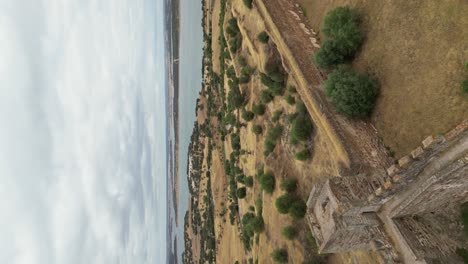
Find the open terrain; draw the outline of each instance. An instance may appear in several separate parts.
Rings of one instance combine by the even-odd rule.
[[[189,219],[201,214],[201,224],[195,225],[190,219],[187,231],[190,242],[191,258],[184,258],[184,263],[210,262],[225,263],[272,263],[271,253],[277,248],[287,249],[289,263],[302,263],[313,260],[331,263],[382,263],[378,252],[357,252],[319,256],[305,219],[293,220],[289,215],[280,214],[275,206],[275,200],[286,192],[280,189],[280,182],[287,178],[298,179],[298,187],[294,195],[306,201],[313,184],[328,177],[361,172],[364,167],[385,168],[393,162],[384,144],[396,152],[397,157],[410,151],[427,135],[447,131],[467,117],[468,102],[460,93],[459,82],[463,76],[463,62],[460,58],[467,57],[466,35],[454,37],[455,50],[445,49],[443,54],[431,54],[450,42],[449,33],[435,32],[439,46],[421,43],[421,47],[411,53],[410,38],[398,35],[410,34],[411,29],[397,29],[398,25],[412,24],[392,6],[379,10],[379,5],[364,1],[332,1],[325,4],[321,1],[308,0],[300,1],[305,8],[308,17],[303,17],[301,8],[294,1],[276,0],[256,0],[250,10],[242,0],[205,1],[205,25],[206,39],[204,83],[197,109],[197,120],[192,154],[203,153],[203,161],[198,164],[189,183],[197,186],[189,211]],[[350,120],[337,114],[324,95],[323,85],[328,73],[317,70],[310,57],[318,50],[320,42],[319,28],[326,12],[332,8],[343,4],[354,5],[363,15],[363,27],[367,35],[365,43],[353,64],[356,69],[371,72],[381,82],[381,94],[371,120]],[[242,115],[243,110],[250,111],[262,102],[263,91],[268,90],[262,78],[263,73],[268,74],[268,65],[277,65],[284,76],[283,83],[286,88],[296,87],[276,96],[269,102],[264,102],[266,112],[248,121]],[[299,113],[298,106],[303,102],[307,116],[314,128],[306,140],[297,144],[291,143],[292,114]],[[242,217],[252,213],[263,218],[264,229],[253,236],[245,245]],[[242,106],[232,108],[233,80],[241,77],[245,69],[249,69],[249,80],[238,85],[242,98]],[[273,173],[276,184],[271,194],[263,189],[258,176],[258,169]],[[282,132],[271,152],[266,154],[268,133],[275,126],[282,126]],[[280,231],[291,224],[299,233],[295,239],[287,240]],[[461,25],[467,21],[456,10],[448,20],[465,30]],[[304,161],[298,160],[295,154],[305,149],[311,156]],[[236,177],[241,175],[254,178],[251,188]],[[420,25],[438,27],[439,16],[433,15],[433,22],[427,21]],[[235,191],[246,186],[246,198],[236,198]],[[232,20],[238,26],[237,33],[227,34]],[[265,31],[269,38],[266,42],[259,41],[258,34]],[[253,126],[261,126],[262,133],[253,133]],[[234,149],[236,138],[239,137],[239,149]],[[234,41],[239,37],[242,43],[237,47]],[[294,97],[294,103],[288,102],[287,97]],[[406,60],[414,60],[412,67]],[[211,220],[214,234],[210,230]],[[396,22],[389,22],[390,17]]]

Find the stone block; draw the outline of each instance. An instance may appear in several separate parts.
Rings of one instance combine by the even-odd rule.
[[[410,156],[409,157],[408,155],[403,157],[398,160],[398,163],[401,168],[404,168],[408,167],[412,160]]]
[[[436,140],[432,135],[428,137],[422,141],[422,144],[424,149],[428,149],[431,146],[436,142]]]
[[[399,170],[400,169],[398,165],[395,164],[391,166],[387,169],[387,173],[390,177],[396,174]]]
[[[414,149],[411,153],[412,158],[414,159],[418,157],[419,156],[424,153],[424,151],[422,147],[417,147],[419,148]]]
[[[382,187],[380,187],[375,190],[375,194],[376,196],[380,196],[383,192],[383,191]]]

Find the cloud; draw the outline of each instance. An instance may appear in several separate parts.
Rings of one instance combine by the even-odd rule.
[[[162,22],[162,3],[155,0],[86,1],[82,0],[67,1],[53,0],[36,1],[26,0],[0,0],[0,120],[2,124],[0,131],[0,235],[0,263],[161,263],[165,260],[166,208],[165,100]]]

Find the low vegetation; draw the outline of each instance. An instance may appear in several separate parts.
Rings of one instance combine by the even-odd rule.
[[[270,194],[273,193],[273,192],[275,188],[275,179],[272,173],[268,172],[263,174],[259,177],[259,179],[260,185],[263,191]]]
[[[286,249],[275,249],[271,254],[272,259],[277,263],[287,263],[289,258],[288,253]]]
[[[288,240],[292,240],[296,238],[298,234],[298,233],[297,229],[294,226],[290,225],[292,226],[287,226],[282,229],[282,233],[283,237],[287,239]]]
[[[327,13],[323,23],[322,31],[326,37],[326,39],[322,45],[321,49],[315,54],[315,60],[319,67],[327,69],[331,68],[343,63],[347,60],[352,59],[362,43],[363,39],[363,34],[360,29],[358,16],[356,14],[350,7],[347,6],[343,7],[338,7]]]
[[[260,42],[265,44],[268,43],[269,39],[269,38],[268,34],[264,31],[263,31],[257,35],[257,38]]]
[[[351,118],[360,118],[367,117],[372,113],[378,93],[378,86],[377,82],[366,75],[360,74],[357,73],[350,68],[341,65],[334,73],[330,74],[328,79],[325,84],[325,92],[337,110],[339,112]]]

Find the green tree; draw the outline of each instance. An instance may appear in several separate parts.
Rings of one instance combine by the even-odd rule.
[[[346,57],[350,57],[354,55],[362,43],[363,39],[363,34],[360,29],[359,26],[358,16],[356,14],[350,7],[347,6],[343,7],[338,7],[331,11],[325,16],[322,31],[327,37],[336,41],[337,47],[340,53]]]
[[[275,186],[275,179],[273,175],[270,173],[268,172],[260,176],[260,183],[262,190],[264,190],[266,192],[271,194],[274,190]]]
[[[461,84],[462,91],[463,93],[468,94],[468,80],[463,80]]]
[[[236,192],[236,194],[237,198],[242,199],[246,197],[246,188],[244,187],[240,187],[242,188],[238,188]]]
[[[264,104],[256,104],[254,103],[252,107],[252,112],[256,115],[261,116],[265,114],[265,111],[266,109]]]
[[[311,135],[313,128],[312,124],[308,115],[306,114],[298,114],[294,120],[292,122],[291,130],[290,134],[291,138],[295,139],[299,141],[305,141],[309,139]]]
[[[274,96],[270,90],[262,90],[260,95],[260,99],[262,103],[266,104],[270,102],[274,99]]]
[[[259,125],[254,125],[252,128],[252,132],[257,135],[261,134],[263,131],[262,127]]]
[[[294,196],[288,193],[282,195],[275,200],[275,206],[280,214],[288,214],[291,206],[292,204],[295,200]]]
[[[246,121],[251,121],[255,116],[255,114],[253,112],[244,110],[242,113],[242,118]]]
[[[330,74],[328,79],[325,84],[325,90],[326,94],[336,108],[338,112],[352,118],[361,118],[369,116],[372,111],[373,110],[378,93],[378,86],[377,82],[369,78],[368,76],[359,74],[347,67],[341,66],[334,73]]]
[[[285,191],[289,193],[294,192],[297,188],[298,182],[296,178],[287,178],[281,181],[280,188],[284,191]]]
[[[275,249],[271,254],[272,259],[276,262],[279,263],[287,263],[288,261],[288,253],[286,249]]]
[[[254,181],[252,176],[249,176],[245,178],[244,183],[247,187],[252,187],[253,185],[253,181]]]
[[[264,31],[263,31],[257,35],[257,39],[261,42],[265,44],[269,41],[269,37],[267,33]]]
[[[291,217],[295,220],[297,220],[302,218],[305,216],[307,209],[307,207],[305,203],[302,199],[296,199],[291,205],[288,212]]]
[[[336,66],[345,62],[345,55],[339,50],[339,46],[336,40],[328,39],[323,42],[323,43],[320,49],[314,56],[314,60],[319,67],[323,69],[330,69]]]
[[[281,234],[282,232],[283,237],[284,237],[289,240],[292,240],[297,237],[298,233],[297,229],[295,227],[291,226],[288,226],[283,228]]]

